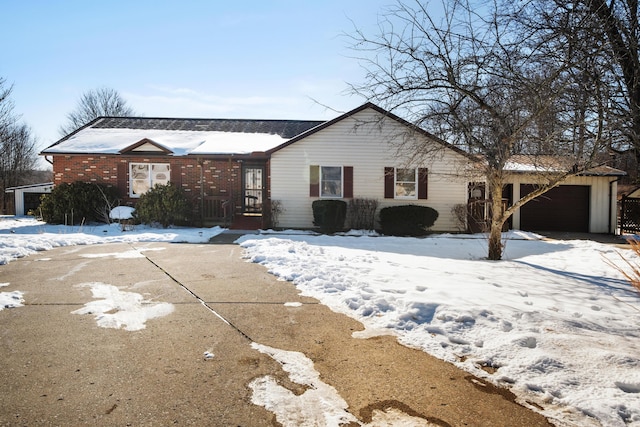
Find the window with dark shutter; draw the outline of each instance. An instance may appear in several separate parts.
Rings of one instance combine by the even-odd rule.
[[[390,199],[427,199],[428,193],[428,168],[404,168],[384,167],[384,197]]]
[[[353,166],[322,166],[312,165],[310,168],[310,197],[335,198],[353,198]]]

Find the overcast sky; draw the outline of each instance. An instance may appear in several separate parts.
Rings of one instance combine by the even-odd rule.
[[[341,33],[352,33],[354,24],[371,34],[376,32],[379,13],[395,0],[266,0],[244,1],[191,0],[169,1],[157,0],[99,1],[0,0],[3,20],[0,30],[1,49],[0,73],[14,88],[15,111],[33,129],[41,149],[60,139],[58,129],[83,92],[101,87],[115,88],[136,111],[147,117],[173,117],[330,119],[339,115],[319,105],[315,101],[340,111],[346,111],[361,105],[365,100],[345,94],[347,84],[362,81],[364,73]]]

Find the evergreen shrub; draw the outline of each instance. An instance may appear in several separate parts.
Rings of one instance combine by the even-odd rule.
[[[425,206],[406,205],[386,207],[380,210],[380,224],[382,233],[386,235],[399,236],[422,236],[428,234],[428,229],[434,224],[438,217],[438,213],[435,209]]]
[[[314,225],[319,227],[321,232],[326,233],[331,233],[343,230],[346,217],[347,203],[341,200],[315,200],[312,204],[313,215],[314,221]]]
[[[377,210],[378,202],[376,199],[359,198],[354,198],[349,201],[347,214],[349,226],[350,228],[358,230],[375,230],[375,214]]]
[[[170,183],[166,185],[157,185],[142,195],[136,204],[135,210],[133,215],[135,220],[145,224],[159,223],[165,229],[170,225],[188,225],[191,223],[192,205],[184,191],[173,184]]]
[[[117,191],[114,187],[96,183],[79,182],[57,184],[50,193],[42,196],[40,205],[37,211],[45,222],[52,224],[66,224],[71,225],[89,222],[99,222],[104,221],[103,213],[105,206],[115,205],[117,198]]]

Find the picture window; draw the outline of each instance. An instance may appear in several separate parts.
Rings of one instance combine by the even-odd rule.
[[[130,166],[129,182],[130,186],[130,197],[136,198],[147,192],[156,185],[165,185],[169,183],[170,179],[170,164],[139,163],[131,163]]]

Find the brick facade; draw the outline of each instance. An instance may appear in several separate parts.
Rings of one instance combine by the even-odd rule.
[[[207,158],[201,157],[150,155],[54,155],[53,162],[54,185],[79,181],[100,183],[118,188],[121,205],[135,206],[137,199],[129,197],[129,163],[169,163],[171,174],[170,180],[183,189],[192,200],[194,207],[194,214],[198,212],[202,197],[213,196],[228,197],[234,201],[235,206],[240,207],[242,202],[242,167],[243,163],[260,166],[265,166],[265,176],[268,180],[267,160],[263,159],[240,160],[236,158]],[[268,187],[268,182],[264,182],[265,191]],[[264,197],[268,197],[267,190]]]

